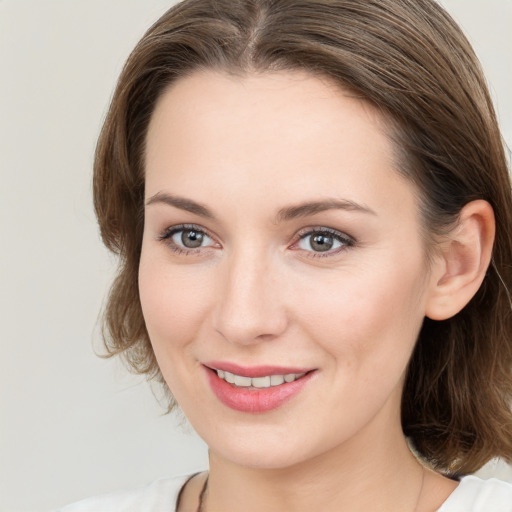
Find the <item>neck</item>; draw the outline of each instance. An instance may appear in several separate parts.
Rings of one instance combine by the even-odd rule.
[[[210,452],[210,472],[206,510],[238,510],[242,502],[244,512],[278,511],[287,510],[298,512],[315,510],[358,512],[374,510],[377,503],[380,511],[411,512],[415,510],[422,484],[423,469],[411,453],[399,428],[386,434],[367,436],[362,439],[353,439],[312,459],[281,468],[250,468],[231,463],[214,452]]]

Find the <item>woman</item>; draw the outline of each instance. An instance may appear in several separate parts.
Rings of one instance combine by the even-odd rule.
[[[95,206],[105,244],[120,256],[121,266],[106,311],[106,343],[110,354],[122,354],[133,369],[160,381],[169,392],[170,408],[177,403],[210,449],[210,472],[185,478],[159,481],[142,490],[87,501],[67,510],[290,511],[512,511],[512,485],[464,476],[494,457],[512,458],[511,234],[512,198],[504,151],[492,105],[476,58],[454,21],[432,0],[185,0],[162,16],[137,45],[123,70],[98,145],[95,164]]]

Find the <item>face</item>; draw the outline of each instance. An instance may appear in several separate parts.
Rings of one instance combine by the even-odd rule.
[[[154,112],[147,134],[145,220],[139,279],[141,302],[147,328],[162,374],[186,416],[214,453],[234,463],[257,467],[285,467],[358,442],[367,442],[400,431],[400,399],[405,369],[424,317],[428,291],[428,276],[414,187],[395,172],[391,147],[383,120],[370,106],[324,80],[294,71],[234,78],[224,74],[201,71],[177,82],[162,96]]]

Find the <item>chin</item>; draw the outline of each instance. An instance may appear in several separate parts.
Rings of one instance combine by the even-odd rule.
[[[313,458],[328,450],[325,440],[314,440],[311,432],[292,431],[277,425],[264,425],[260,423],[251,427],[246,424],[225,426],[219,425],[216,431],[210,430],[209,426],[201,425],[196,430],[209,447],[211,455],[235,465],[255,469],[283,469],[298,465],[305,461]]]
[[[253,469],[266,469],[271,470],[288,468],[304,462],[308,457],[299,447],[289,448],[285,446],[276,447],[268,445],[263,446],[252,443],[251,445],[237,446],[222,446],[217,449],[215,447],[211,448],[211,452],[235,465]]]

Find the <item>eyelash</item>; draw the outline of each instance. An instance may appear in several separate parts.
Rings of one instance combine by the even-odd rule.
[[[166,229],[162,234],[158,236],[158,240],[164,242],[171,250],[177,254],[192,255],[196,254],[200,251],[212,247],[206,247],[188,248],[177,245],[172,239],[173,236],[184,231],[193,231],[205,235],[213,241],[214,237],[210,235],[208,231],[198,225],[190,224],[183,224],[181,225],[177,225]]]
[[[341,246],[334,250],[328,250],[324,252],[318,251],[305,251],[309,253],[308,257],[317,258],[322,258],[335,256],[344,251],[354,246],[356,241],[350,236],[344,233],[334,229],[321,226],[315,227],[305,228],[298,233],[299,240],[292,245],[294,249],[300,242],[308,237],[319,234],[323,235],[327,234],[335,240],[340,242]]]
[[[342,245],[334,250],[326,250],[325,252],[304,250],[310,258],[322,258],[334,256],[354,246],[356,242],[351,236],[336,230],[330,228],[318,226],[314,227],[305,228],[297,234],[298,240],[289,247],[293,250],[297,250],[299,244],[309,236],[326,234]],[[170,227],[157,237],[158,241],[165,242],[170,249],[177,254],[190,255],[194,255],[202,250],[211,248],[213,246],[200,246],[196,248],[187,248],[176,244],[172,239],[174,235],[187,230],[194,231],[206,236],[215,242],[215,238],[206,230],[198,225],[190,224],[183,224]]]

